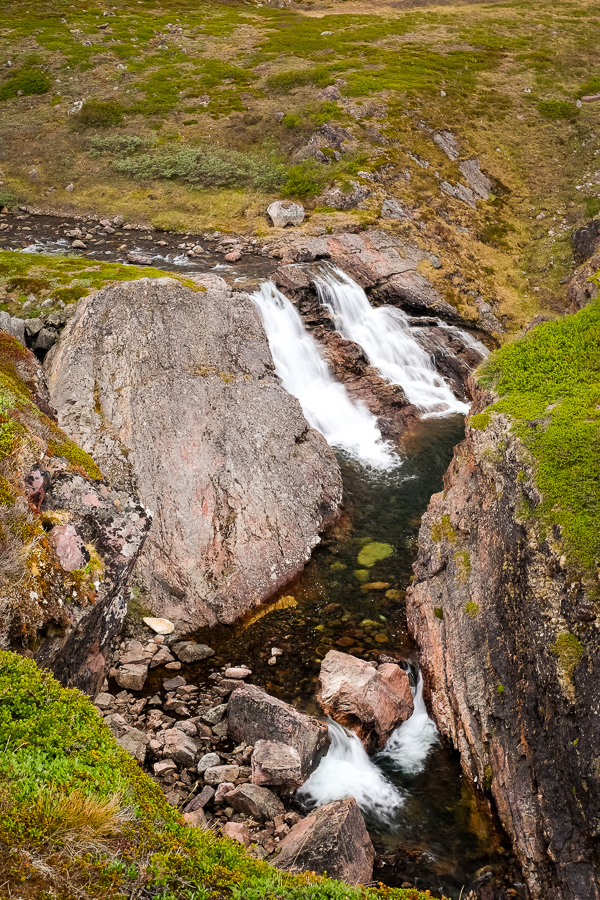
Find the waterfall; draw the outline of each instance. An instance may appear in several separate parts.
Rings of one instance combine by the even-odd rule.
[[[265,282],[252,296],[262,318],[276,370],[285,389],[299,400],[307,421],[325,437],[330,445],[341,448],[364,463],[379,468],[388,468],[399,463],[399,459],[388,444],[383,441],[375,418],[362,404],[352,401],[343,385],[335,380],[317,343],[306,330],[299,314],[289,299],[278,290],[272,282]]]
[[[430,751],[438,742],[438,731],[435,724],[428,714],[423,697],[423,679],[419,672],[416,688],[413,693],[414,711],[410,718],[400,725],[389,738],[385,746],[378,754],[378,759],[385,760],[393,767],[409,775],[417,774],[425,769],[426,761]]]
[[[334,318],[336,329],[343,338],[353,341],[361,346],[369,361],[387,381],[402,386],[408,400],[422,411],[426,416],[468,412],[469,406],[456,398],[450,388],[436,371],[430,357],[420,346],[411,333],[408,316],[398,308],[387,306],[376,308],[372,307],[363,289],[339,269],[332,267],[323,271],[315,282],[320,301],[328,307]]]
[[[390,781],[378,764],[384,762],[390,768],[406,775],[416,775],[424,770],[429,753],[439,740],[437,727],[428,714],[423,697],[423,681],[420,672],[413,693],[414,709],[411,717],[400,725],[389,738],[384,748],[372,758],[368,756],[358,736],[332,721],[329,725],[330,748],[318,767],[296,793],[297,798],[308,807],[322,806],[330,802],[348,797],[354,797],[363,814],[379,823],[390,824],[397,820],[397,812],[404,803],[405,795],[401,789]]]
[[[297,798],[308,807],[321,806],[331,802],[349,797],[354,797],[363,814],[384,823],[391,823],[396,817],[397,810],[403,805],[404,797],[400,790],[390,782],[368,755],[357,735],[332,721],[329,725],[330,746],[327,754],[321,761],[318,767],[296,793]]]

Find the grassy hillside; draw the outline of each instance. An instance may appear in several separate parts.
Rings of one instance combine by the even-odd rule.
[[[593,133],[598,126],[600,104],[575,105],[580,97],[600,89],[597,55],[600,5],[591,2],[523,0],[417,7],[311,0],[280,9],[254,2],[169,2],[167,10],[155,0],[123,0],[115,9],[84,0],[75,7],[63,0],[33,4],[22,0],[6,0],[0,12],[0,153],[4,198],[33,202],[48,209],[117,213],[172,230],[216,228],[266,235],[265,206],[275,197],[299,198],[313,209],[308,228],[378,223],[383,197],[398,198],[410,217],[391,226],[444,252],[444,268],[438,286],[457,305],[477,290],[504,318],[510,328],[525,322],[540,305],[560,310],[564,291],[559,283],[574,264],[568,240],[572,227],[600,210]],[[441,181],[462,182],[457,166],[433,141],[433,131],[448,129],[457,137],[461,160],[476,156],[495,184],[493,196],[474,210],[440,190]],[[371,194],[358,208],[339,212],[327,206],[326,188],[334,183],[349,192],[352,180]],[[325,124],[346,130],[342,145],[318,132]],[[322,98],[317,92],[338,82],[339,99]],[[316,133],[323,150],[314,159],[308,142]]]
[[[123,898],[159,896],[165,900],[260,900],[425,900],[432,895],[410,890],[358,889],[318,876],[289,876],[250,858],[236,841],[215,838],[211,832],[182,825],[180,814],[166,803],[160,789],[117,744],[85,694],[62,688],[50,674],[39,670],[32,661],[0,651],[0,740],[3,750],[0,761],[0,894],[25,900]]]

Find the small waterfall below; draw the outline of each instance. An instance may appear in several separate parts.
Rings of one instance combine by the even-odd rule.
[[[457,399],[442,377],[437,373],[430,357],[420,346],[411,333],[408,316],[398,308],[387,306],[376,308],[372,307],[363,289],[341,270],[332,267],[322,272],[315,282],[320,301],[329,308],[334,318],[336,329],[343,338],[353,341],[361,346],[369,361],[387,381],[402,387],[409,401],[423,412],[424,416],[445,415],[453,413],[467,414],[469,405]]]
[[[321,761],[318,767],[296,793],[297,798],[308,807],[312,808],[353,796],[364,815],[381,824],[392,824],[405,799],[399,788],[393,785],[367,754],[358,736],[335,722],[330,722],[329,729],[331,744],[327,754]]]
[[[412,716],[398,727],[389,738],[385,746],[376,757],[380,760],[385,760],[392,768],[400,770],[409,775],[414,775],[424,771],[427,758],[432,748],[438,744],[439,740],[438,730],[434,722],[428,714],[423,697],[423,679],[419,672],[416,688],[413,693],[414,709]]]
[[[299,400],[307,421],[325,437],[330,445],[342,449],[365,464],[382,469],[397,465],[401,460],[383,440],[374,416],[361,404],[352,401],[343,385],[335,380],[315,340],[306,330],[299,314],[288,298],[278,290],[272,282],[264,282],[260,289],[251,295],[261,315],[276,369],[285,389]]]
[[[414,713],[394,731],[383,749],[372,758],[368,756],[358,736],[334,722],[329,723],[330,748],[318,767],[296,793],[297,798],[308,807],[321,806],[333,801],[352,796],[367,819],[388,826],[397,821],[398,813],[406,800],[403,790],[391,782],[379,766],[382,762],[390,769],[400,771],[406,775],[416,775],[424,771],[429,753],[439,742],[437,727],[428,714],[423,697],[423,681],[420,672],[413,690]]]

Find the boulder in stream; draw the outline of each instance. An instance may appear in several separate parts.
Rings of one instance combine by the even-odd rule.
[[[396,727],[409,718],[413,711],[413,700],[408,674],[398,664],[386,663],[379,666],[335,650],[330,650],[321,664],[317,700],[326,714],[342,725],[355,731],[368,751],[381,749]]]
[[[371,881],[375,856],[375,852],[367,831],[362,814],[354,798],[348,798],[330,803],[315,810],[293,827],[280,844],[280,852],[273,862],[277,867],[293,873],[310,871],[340,879],[350,884],[365,884]]]

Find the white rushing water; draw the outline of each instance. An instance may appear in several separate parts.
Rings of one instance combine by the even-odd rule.
[[[321,761],[318,767],[298,790],[296,795],[301,802],[311,807],[324,805],[331,802],[353,796],[364,815],[368,815],[383,823],[391,823],[405,800],[399,789],[391,783],[368,755],[357,735],[332,722],[328,725],[331,744],[327,754]]]
[[[433,720],[429,717],[423,697],[423,680],[419,672],[416,688],[413,693],[414,709],[412,716],[398,727],[389,738],[385,746],[378,755],[378,759],[385,760],[395,768],[400,770],[409,775],[417,774],[425,769],[426,761],[431,750],[439,741],[438,730]]]
[[[289,299],[278,290],[272,282],[265,282],[252,296],[262,318],[276,370],[286,390],[299,400],[306,418],[310,424],[324,435],[330,445],[343,449],[364,463],[379,468],[389,468],[399,463],[399,458],[383,440],[374,416],[361,404],[352,401],[343,385],[335,380],[317,343],[306,330],[299,314]]]
[[[408,316],[397,308],[388,306],[372,307],[363,289],[341,270],[333,267],[321,273],[315,283],[321,302],[329,308],[334,318],[336,329],[341,336],[360,345],[371,363],[388,382],[402,386],[409,401],[420,409],[426,416],[468,412],[469,405],[457,399],[442,377],[437,373],[430,357],[420,346],[411,333]]]
[[[419,672],[417,684],[413,690],[414,710],[412,716],[395,730],[382,750],[373,758],[369,757],[357,735],[334,723],[328,724],[331,744],[327,754],[296,795],[300,801],[310,807],[321,806],[333,801],[353,796],[363,813],[383,824],[391,824],[397,817],[398,811],[404,802],[404,794],[387,776],[377,764],[382,762],[408,775],[414,775],[423,771],[430,752],[439,740],[437,727],[428,714],[424,703],[422,678]]]

